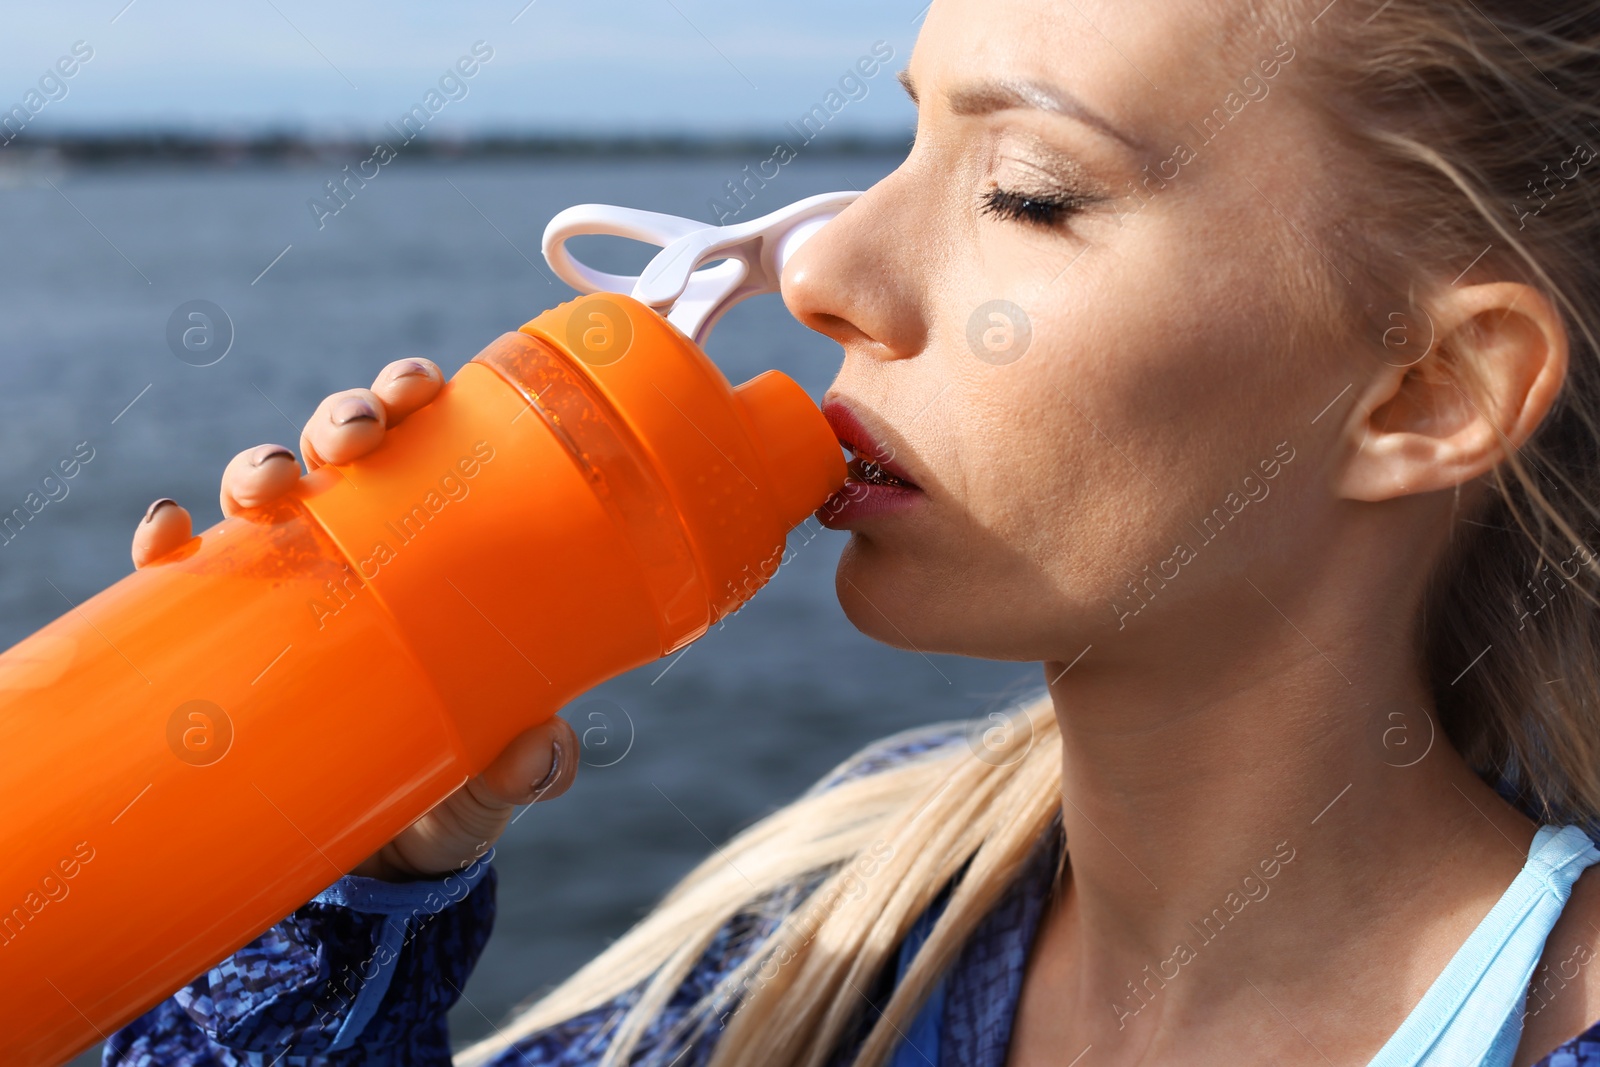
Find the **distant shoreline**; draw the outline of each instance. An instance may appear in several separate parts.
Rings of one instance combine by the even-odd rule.
[[[43,164],[94,166],[134,163],[175,163],[225,166],[342,162],[369,155],[382,136],[317,137],[269,132],[235,136],[158,131],[141,133],[78,133],[43,136],[25,134],[0,147],[0,166]],[[455,137],[436,135],[409,142],[401,156],[407,160],[449,160],[615,158],[748,158],[769,155],[784,135],[737,134],[724,136],[623,134],[611,135],[523,134],[482,134]],[[847,156],[905,155],[910,146],[910,131],[903,135],[833,133],[815,138],[806,149],[806,155]]]

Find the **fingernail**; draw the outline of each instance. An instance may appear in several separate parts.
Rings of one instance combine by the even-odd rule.
[[[161,498],[152,503],[147,510],[143,519],[143,523],[149,523],[158,511],[165,506],[171,505],[176,506],[177,502],[173,499],[169,498]]]
[[[432,369],[426,364],[416,360],[406,360],[399,364],[390,377],[394,379],[415,376],[432,378]]]
[[[259,467],[267,461],[271,459],[282,457],[293,460],[293,453],[285,447],[276,445],[261,445],[253,452],[250,462],[252,467]]]
[[[343,399],[332,409],[331,420],[336,425],[342,425],[361,420],[377,420],[377,412],[364,397],[354,396]]]
[[[552,760],[549,770],[542,780],[534,786],[534,800],[538,800],[549,787],[555,782],[559,775],[561,767],[562,748],[559,742],[552,742]]]

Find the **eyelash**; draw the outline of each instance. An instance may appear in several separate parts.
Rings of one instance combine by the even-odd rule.
[[[1026,194],[997,188],[986,191],[982,196],[982,212],[1001,218],[1019,221],[1049,229],[1083,208],[1086,202],[1080,197],[1070,195],[1057,197],[1040,194]]]

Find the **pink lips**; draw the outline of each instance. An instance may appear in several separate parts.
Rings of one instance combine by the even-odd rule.
[[[925,495],[898,461],[893,446],[869,432],[859,417],[842,401],[834,400],[824,404],[822,411],[843,447],[853,453],[849,478],[843,490],[832,495],[815,514],[824,527],[845,530],[861,520],[886,516],[916,505]]]

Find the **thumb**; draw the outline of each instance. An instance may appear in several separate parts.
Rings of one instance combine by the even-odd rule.
[[[575,779],[580,751],[575,731],[563,718],[553,718],[517,736],[479,776],[467,783],[467,790],[476,802],[490,808],[504,808],[546,800],[562,795]]]

